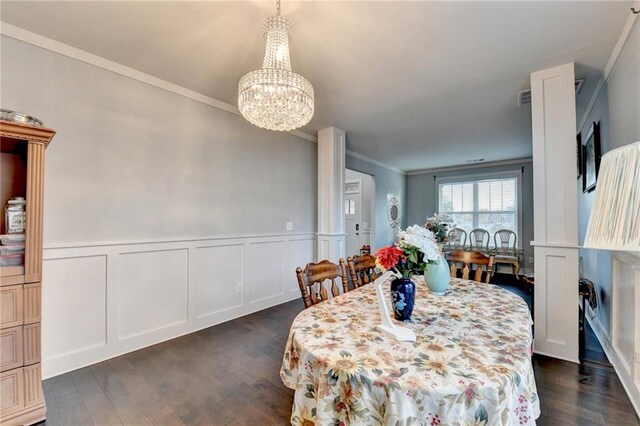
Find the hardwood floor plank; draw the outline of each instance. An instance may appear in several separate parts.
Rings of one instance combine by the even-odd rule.
[[[70,373],[72,379],[79,393],[84,396],[90,396],[104,393],[100,385],[93,374],[90,367],[82,368],[83,369],[76,370]]]
[[[185,422],[184,424],[174,413],[171,413],[161,418],[156,420],[153,424],[159,426],[185,426]]]
[[[46,407],[47,411],[46,416],[46,423],[55,425],[62,424],[56,401],[51,386],[51,379],[43,381],[43,391],[45,399]]]
[[[104,393],[99,393],[91,395],[85,395],[81,394],[82,399],[94,424],[99,425],[121,425],[122,423],[117,413]]]
[[[73,393],[69,393],[59,398],[56,398],[56,404],[58,408],[60,424],[67,426],[89,426],[94,424],[84,403],[81,396],[78,392]]]
[[[50,387],[53,393],[53,397],[60,398],[70,394],[77,393],[78,391],[71,374],[62,374],[64,375],[57,376],[50,379]]]
[[[93,374],[103,391],[111,401],[120,398],[125,397],[130,394],[120,379],[121,372],[113,367],[110,361],[106,361],[90,367]]]
[[[118,415],[123,425],[152,426],[153,424],[151,419],[138,409],[137,403],[133,400],[128,398],[124,398],[112,402],[112,406]]]

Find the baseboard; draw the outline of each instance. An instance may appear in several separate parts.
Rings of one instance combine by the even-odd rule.
[[[587,315],[587,321],[591,326],[606,355],[613,367],[625,390],[638,416],[640,416],[640,390],[634,384],[634,380],[627,372],[623,366],[623,363],[620,359],[617,353],[613,347],[609,336],[599,320],[591,320]]]

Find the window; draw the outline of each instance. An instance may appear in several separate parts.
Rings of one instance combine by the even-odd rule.
[[[345,202],[345,215],[355,215],[355,199],[351,198],[352,199],[346,199]]]
[[[490,246],[494,245],[493,234],[500,229],[511,229],[519,236],[519,176],[511,174],[491,177],[486,176],[482,177],[449,179],[438,182],[439,212],[449,214],[454,220],[457,226],[468,232],[475,228],[484,228],[491,234]],[[521,241],[518,237],[519,246]]]

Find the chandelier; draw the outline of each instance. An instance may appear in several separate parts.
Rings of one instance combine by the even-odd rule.
[[[247,72],[240,80],[238,86],[238,107],[244,118],[256,126],[270,130],[287,131],[301,127],[308,123],[314,114],[314,90],[310,82],[302,76],[291,71],[291,66],[289,52],[289,44],[291,40],[291,25],[285,18],[280,15],[280,0],[277,0],[277,15],[266,19],[264,26],[264,37],[266,41],[266,46],[262,69]]]

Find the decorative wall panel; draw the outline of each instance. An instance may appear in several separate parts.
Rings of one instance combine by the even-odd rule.
[[[43,265],[43,271],[47,278],[42,289],[44,302],[42,308],[42,344],[48,358],[54,358],[106,344],[106,255],[93,256],[81,255],[77,257],[69,257],[47,260]]]
[[[300,297],[295,276],[295,268],[315,260],[316,239],[314,234],[290,234],[224,237],[175,241],[121,242],[110,244],[81,244],[46,248],[44,253],[43,324],[42,371],[46,378],[170,339]]]

